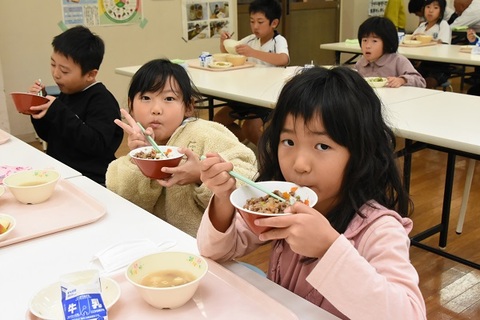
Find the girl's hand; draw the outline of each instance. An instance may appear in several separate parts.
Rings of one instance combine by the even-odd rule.
[[[387,86],[393,88],[397,88],[403,86],[406,82],[407,81],[403,78],[399,77],[387,77]]]
[[[222,159],[220,155],[216,153],[207,153],[206,158],[201,161],[201,167],[200,180],[219,198],[226,199],[229,201],[230,194],[236,189],[236,180],[227,172],[233,170],[233,164]]]
[[[265,241],[283,239],[287,242],[295,253],[308,257],[321,258],[337,238],[340,234],[333,228],[325,217],[318,211],[300,202],[299,201],[285,210],[293,214],[290,215],[264,218],[255,220],[255,225],[274,228],[259,235],[259,239]]]
[[[120,108],[120,112],[127,122],[127,124],[119,119],[115,119],[114,122],[124,130],[124,132],[128,134],[128,146],[130,150],[133,150],[140,147],[148,146],[149,144],[141,130],[138,126],[136,122],[126,110]],[[153,137],[153,130],[149,127],[145,129],[145,133]]]
[[[40,119],[44,117],[51,105],[56,98],[52,96],[46,96],[46,98],[50,100],[50,101],[42,105],[35,106],[31,106],[30,109],[32,111],[37,111],[39,112],[30,116],[35,119]]]
[[[187,148],[180,148],[177,150],[181,153],[184,153],[186,157],[186,161],[176,167],[166,167],[162,168],[162,172],[169,173],[173,175],[167,179],[161,180],[157,180],[159,184],[165,187],[169,187],[175,185],[186,185],[194,183],[199,185],[202,183],[200,179],[200,168],[201,164],[200,162],[199,155],[195,154],[194,152]]]
[[[207,153],[206,158],[201,161],[201,180],[214,194],[210,202],[208,214],[213,226],[220,232],[225,232],[231,224],[235,214],[235,209],[230,201],[230,194],[236,189],[236,180],[227,172],[233,170],[233,164],[226,162],[216,153]]]

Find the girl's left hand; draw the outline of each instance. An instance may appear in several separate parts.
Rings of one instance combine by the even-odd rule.
[[[184,153],[186,157],[186,161],[176,167],[166,167],[162,168],[162,172],[169,173],[173,175],[166,179],[161,180],[157,180],[159,184],[165,187],[169,187],[175,185],[186,185],[190,184],[195,183],[199,185],[202,184],[200,177],[200,162],[199,155],[195,154],[194,152],[187,148],[180,148],[177,150],[181,153]]]
[[[290,215],[264,218],[255,220],[255,224],[259,226],[271,227],[274,228],[261,234],[258,239],[265,241],[283,239],[289,244],[292,250],[298,254],[308,257],[321,258],[337,238],[340,234],[332,227],[327,219],[318,211],[298,201],[284,212],[293,213]]]
[[[387,86],[393,88],[397,88],[403,86],[406,82],[404,78],[398,77],[387,77]]]

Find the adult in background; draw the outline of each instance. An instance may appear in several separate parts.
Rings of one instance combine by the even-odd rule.
[[[406,19],[404,7],[403,0],[389,0],[386,6],[384,16],[385,17],[391,20],[394,24],[398,32],[399,31],[405,31],[406,21]]]

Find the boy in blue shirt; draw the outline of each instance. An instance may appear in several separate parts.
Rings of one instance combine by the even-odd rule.
[[[109,163],[115,159],[115,153],[123,138],[123,130],[114,123],[114,119],[120,119],[120,110],[119,105],[115,98],[102,83],[96,80],[98,70],[103,59],[105,47],[102,39],[83,26],[76,26],[54,37],[52,42],[53,52],[51,56],[51,71],[53,79],[61,91],[59,97],[47,96],[50,101],[44,105],[30,107],[32,111],[39,112],[31,116],[31,121],[38,136],[48,143],[47,154],[77,170],[86,176],[100,184],[105,185],[105,174]],[[44,86],[36,81],[29,91],[36,94],[44,90]]]
[[[289,53],[286,39],[276,31],[280,21],[281,13],[281,5],[275,0],[255,0],[249,5],[250,23],[252,34],[240,40],[240,44],[235,47],[238,54],[247,56],[247,61],[272,67],[281,66],[287,66],[289,62]],[[228,128],[243,142],[245,138],[256,145],[263,131],[263,124],[271,110],[258,107],[250,107],[239,103],[224,107],[215,114],[214,121],[224,124]],[[230,35],[225,31],[220,38],[220,48],[221,52],[227,52],[223,44],[224,40],[229,39]],[[236,118],[243,119],[242,129],[235,121]]]

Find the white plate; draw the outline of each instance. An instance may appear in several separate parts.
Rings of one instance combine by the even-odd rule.
[[[229,62],[217,61],[215,62],[213,62],[208,65],[210,68],[217,69],[224,69],[229,68],[233,66],[233,64]]]
[[[387,78],[381,77],[365,77],[365,79],[369,84],[369,85],[373,87],[378,88],[384,87],[387,83]],[[378,81],[381,79],[382,79],[382,81]]]
[[[30,303],[30,312],[41,319],[58,320],[64,319],[61,301],[61,295],[60,282],[56,282],[40,290],[32,299]],[[102,297],[107,310],[116,303],[120,296],[120,287],[117,282],[109,278],[101,277]]]

